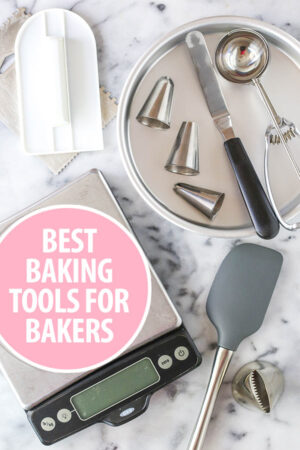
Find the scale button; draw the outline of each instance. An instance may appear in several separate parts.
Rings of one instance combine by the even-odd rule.
[[[120,413],[120,417],[125,417],[129,415],[135,411],[135,408],[134,407],[130,407],[124,410]]]
[[[52,431],[55,427],[55,420],[53,418],[49,417],[46,417],[42,419],[41,424],[40,424],[42,429],[45,431]]]
[[[163,369],[168,369],[172,366],[173,362],[171,356],[167,355],[163,355],[159,357],[158,362],[159,367]]]
[[[184,346],[180,346],[175,349],[174,355],[177,360],[182,361],[188,358],[189,354],[189,350]]]
[[[70,410],[65,408],[61,409],[60,409],[57,414],[57,418],[60,422],[65,423],[69,422],[71,420],[72,416],[72,414]]]

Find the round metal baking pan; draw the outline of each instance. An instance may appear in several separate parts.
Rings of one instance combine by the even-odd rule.
[[[214,125],[209,113],[192,63],[184,42],[185,36],[189,31],[197,29],[204,33],[213,58],[217,44],[224,33],[236,28],[252,28],[263,34],[269,43],[271,57],[269,65],[263,77],[263,83],[279,114],[296,123],[300,114],[300,106],[295,93],[300,91],[300,43],[290,35],[275,27],[264,22],[242,17],[221,16],[201,19],[181,26],[156,43],[136,64],[127,80],[121,96],[118,113],[118,136],[122,157],[129,176],[138,192],[151,207],[165,218],[182,227],[209,236],[239,238],[253,235],[254,231],[240,193],[231,167],[225,152],[222,139]],[[263,184],[264,137],[266,128],[270,123],[270,119],[254,87],[250,85],[236,85],[225,80],[220,76],[219,81],[231,114],[235,133],[241,138]],[[197,121],[200,129],[200,173],[195,176],[187,176],[166,172],[164,166],[182,121]],[[171,126],[169,130],[157,130],[142,125],[136,120],[136,116],[157,79],[164,75],[171,77],[174,83],[174,95],[171,118]],[[300,194],[298,179],[282,169],[284,154],[283,150],[276,153],[272,166],[272,186],[278,206],[288,220],[299,212]],[[178,182],[184,182],[225,193],[224,203],[219,213],[212,222],[173,192],[173,185]]]

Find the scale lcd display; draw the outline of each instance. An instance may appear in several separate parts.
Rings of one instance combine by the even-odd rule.
[[[160,377],[152,362],[149,358],[145,358],[129,366],[73,396],[72,395],[71,402],[81,420],[87,420],[92,417],[139,392],[159,381]]]

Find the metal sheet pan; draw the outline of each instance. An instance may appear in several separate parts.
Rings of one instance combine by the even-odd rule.
[[[119,106],[118,121],[118,131],[119,143],[124,163],[130,177],[137,190],[153,209],[172,222],[184,228],[206,235],[233,238],[248,236],[255,233],[250,220],[224,149],[222,140],[211,119],[190,58],[184,43],[185,34],[196,28],[205,34],[210,52],[213,56],[217,44],[224,33],[235,28],[252,28],[262,33],[269,43],[271,59],[263,78],[264,85],[280,114],[300,126],[300,105],[296,94],[300,89],[300,43],[288,34],[277,28],[264,22],[242,17],[224,16],[201,19],[181,26],[155,44],[133,69],[125,85]],[[261,180],[264,184],[263,167],[265,130],[270,123],[270,119],[254,87],[250,85],[237,85],[224,80],[220,75],[219,80],[231,113],[235,131],[242,140]],[[167,172],[164,166],[181,123],[184,119],[199,122],[200,132],[200,174],[188,177]],[[155,130],[144,126],[137,122],[135,117],[155,82],[162,75],[171,76],[175,86],[170,130]],[[197,185],[225,193],[225,200],[221,210],[212,223],[173,192],[173,185],[178,182],[184,182]],[[287,218],[294,216],[299,212],[300,194],[300,185],[298,180],[286,173],[282,173],[281,155],[272,165],[274,186],[274,195],[280,208]],[[300,162],[300,148],[296,159]]]

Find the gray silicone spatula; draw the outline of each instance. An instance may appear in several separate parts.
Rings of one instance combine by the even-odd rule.
[[[218,345],[209,382],[201,410],[187,450],[200,450],[202,446],[219,389],[233,355],[242,340],[260,328],[266,312],[281,269],[283,259],[280,253],[271,249],[252,244],[243,244],[236,247],[225,257],[217,273],[208,296],[206,307],[208,316],[218,331]]]

